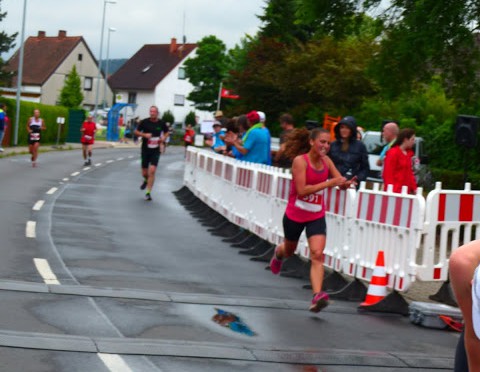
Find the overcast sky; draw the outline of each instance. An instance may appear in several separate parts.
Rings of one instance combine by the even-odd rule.
[[[182,40],[185,19],[185,31],[187,42],[194,43],[209,35],[214,35],[225,43],[228,49],[234,47],[245,34],[255,35],[261,24],[257,16],[263,14],[264,0],[117,0],[115,4],[106,3],[105,35],[103,49],[103,59],[106,55],[107,34],[109,26],[117,29],[110,34],[109,58],[129,58],[145,44],[158,44],[169,43],[172,37],[176,37],[178,41]],[[67,36],[83,36],[95,57],[99,58],[101,30],[104,0],[27,0],[25,39],[29,36],[36,36],[39,30],[45,31],[47,36],[56,36],[59,30],[67,30]],[[16,47],[1,56],[7,60],[20,45],[20,39],[24,0],[0,0],[0,10],[8,13],[0,24],[0,29],[10,35],[18,31]]]

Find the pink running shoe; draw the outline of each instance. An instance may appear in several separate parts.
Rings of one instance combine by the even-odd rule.
[[[313,296],[311,303],[311,306],[309,307],[309,311],[316,313],[320,312],[323,309],[328,306],[329,302],[329,297],[327,293],[325,292],[319,292]]]
[[[282,265],[283,261],[282,259],[278,259],[276,254],[278,247],[276,247],[273,255],[270,261],[270,269],[273,274],[278,275],[281,270]]]

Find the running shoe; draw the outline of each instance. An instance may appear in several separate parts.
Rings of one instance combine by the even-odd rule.
[[[90,166],[91,164],[91,159],[88,159],[87,164],[88,165]]]
[[[150,193],[147,193],[145,196],[145,200],[148,201],[152,201],[152,198]]]
[[[147,182],[145,179],[144,182],[141,184],[140,189],[142,190],[146,189],[147,183]]]
[[[36,162],[34,161],[32,161],[32,167],[35,168],[36,166]]]
[[[320,312],[323,309],[328,306],[329,302],[329,297],[327,293],[325,292],[319,292],[314,295],[312,299],[310,307],[309,306],[309,311],[316,313]]]
[[[88,166],[89,165],[88,161],[85,161],[84,164],[84,166]]]
[[[270,269],[273,274],[278,275],[281,270],[282,265],[283,261],[282,259],[278,259],[277,256],[277,251],[278,247],[277,247],[270,261]]]

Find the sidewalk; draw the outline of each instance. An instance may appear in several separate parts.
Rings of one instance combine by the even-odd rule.
[[[98,141],[96,140],[93,146],[93,149],[110,148],[140,148],[140,143],[134,144],[132,140],[127,143],[125,143],[106,141]],[[54,145],[40,145],[39,152],[59,151],[78,150],[82,149],[82,143],[65,143],[58,146]],[[4,152],[0,152],[0,158],[8,156],[11,156],[23,154],[28,154],[28,146],[13,146],[9,147],[4,147]]]

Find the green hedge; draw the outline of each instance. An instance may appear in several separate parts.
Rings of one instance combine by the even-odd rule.
[[[41,114],[41,118],[43,118],[47,129],[42,132],[42,143],[49,144],[56,144],[58,131],[57,117],[63,117],[66,119],[61,132],[59,142],[64,144],[68,128],[69,109],[61,106],[53,106],[30,102],[21,101],[20,108],[20,113],[18,133],[18,146],[26,146],[28,137],[26,127],[29,118],[33,116],[34,109],[39,109]],[[7,105],[7,114],[10,120],[11,129],[10,130],[11,136],[10,135],[11,144],[13,144],[15,127],[16,107],[16,101],[12,99],[1,99],[1,101]]]
[[[457,171],[435,168],[431,168],[432,178],[436,181],[442,182],[442,189],[459,190],[464,190],[464,172],[459,170]],[[474,190],[480,190],[480,174],[472,172],[467,172],[467,182],[471,182],[471,188]]]

